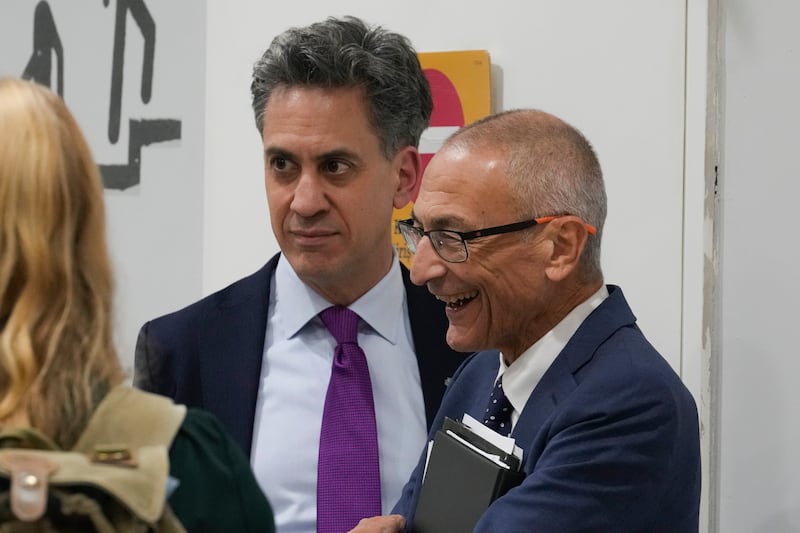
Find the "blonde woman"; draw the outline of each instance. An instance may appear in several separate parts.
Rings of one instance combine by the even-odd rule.
[[[0,78],[0,430],[33,427],[64,449],[72,449],[99,403],[125,379],[113,342],[113,278],[105,236],[104,202],[100,176],[81,131],[62,100],[47,88],[27,81]],[[188,410],[169,451],[170,474],[179,484],[168,499],[173,511],[189,531],[274,531],[271,509],[255,481],[246,458],[213,417],[201,411]]]

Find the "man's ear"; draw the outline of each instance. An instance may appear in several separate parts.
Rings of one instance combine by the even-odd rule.
[[[588,231],[584,223],[579,217],[571,216],[564,216],[555,219],[548,224],[548,235],[553,244],[550,260],[545,269],[546,276],[553,281],[560,281],[565,279],[577,270],[588,236]]]
[[[395,167],[399,177],[394,197],[394,207],[397,209],[403,208],[414,199],[414,193],[421,179],[421,160],[417,149],[412,146],[407,146],[399,151],[394,158]]]

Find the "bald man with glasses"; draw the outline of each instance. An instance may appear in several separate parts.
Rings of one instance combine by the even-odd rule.
[[[454,376],[429,434],[431,440],[447,418],[459,420],[467,413],[503,435],[510,435],[523,450],[523,482],[493,502],[481,515],[474,532],[697,532],[701,486],[698,418],[694,400],[671,366],[643,336],[619,286],[605,285],[600,264],[600,245],[606,213],[606,195],[600,166],[592,148],[580,132],[552,115],[536,110],[518,110],[489,117],[453,134],[429,164],[411,218],[397,225],[414,257],[411,278],[444,302],[449,323],[446,342],[459,351],[483,350],[470,357]],[[414,522],[425,466],[424,453],[392,515],[363,520],[354,533],[418,531]]]

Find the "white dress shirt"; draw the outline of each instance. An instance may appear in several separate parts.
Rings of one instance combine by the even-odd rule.
[[[335,341],[316,314],[332,305],[300,280],[282,255],[271,284],[264,353],[256,411],[251,462],[257,479],[273,507],[278,533],[316,533],[316,489],[319,439],[324,403],[331,371]],[[372,385],[377,424],[383,513],[387,515],[398,499],[402,488],[416,464],[426,439],[426,420],[418,365],[414,352],[406,299],[399,263],[395,257],[392,268],[379,283],[349,307],[361,317],[358,340],[367,357]]]
[[[600,289],[586,300],[577,306],[553,328],[533,345],[523,352],[518,359],[509,366],[505,362],[501,352],[498,378],[503,375],[503,390],[513,407],[511,419],[512,423],[512,431],[518,419],[530,396],[546,371],[552,364],[582,323],[608,296],[608,290],[604,284]]]

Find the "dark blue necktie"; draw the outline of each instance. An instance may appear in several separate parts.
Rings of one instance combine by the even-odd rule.
[[[511,429],[511,415],[513,407],[503,391],[502,382],[502,375],[497,381],[488,402],[484,417],[484,425],[504,436],[509,436]]]

